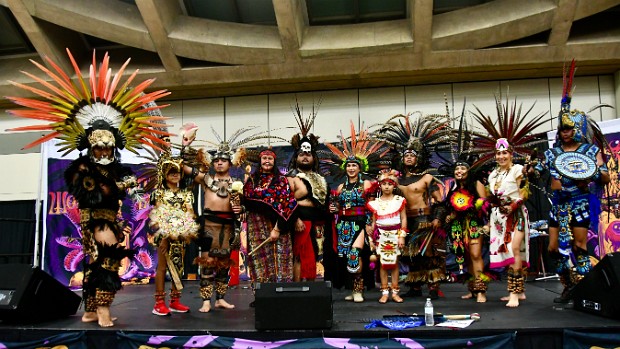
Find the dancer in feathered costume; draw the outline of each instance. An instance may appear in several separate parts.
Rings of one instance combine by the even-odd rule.
[[[67,50],[68,55],[77,76],[77,84],[52,60],[45,58],[53,71],[36,62],[31,61],[53,81],[49,82],[30,73],[25,74],[42,85],[44,89],[36,88],[13,82],[15,86],[25,89],[41,97],[43,101],[26,98],[8,97],[12,101],[27,108],[8,111],[14,116],[47,121],[48,124],[15,128],[11,131],[52,131],[48,135],[28,144],[27,148],[57,137],[64,155],[74,150],[87,152],[73,161],[65,173],[65,178],[71,194],[76,198],[80,211],[84,253],[89,257],[86,263],[83,291],[85,310],[82,321],[86,322],[97,321],[101,327],[113,326],[113,319],[110,314],[110,307],[116,293],[121,287],[118,271],[122,259],[134,253],[118,244],[123,235],[117,217],[120,201],[128,190],[136,192],[137,181],[131,170],[120,163],[119,148],[135,152],[144,145],[159,150],[167,144],[162,138],[170,134],[161,128],[164,117],[148,115],[149,112],[164,106],[143,106],[169,94],[166,90],[142,94],[154,82],[152,78],[130,88],[137,71],[121,84],[122,75],[129,61],[128,59],[116,74],[112,76],[107,53],[98,67],[94,53],[88,81],[84,78],[71,53]]]
[[[199,127],[193,123],[186,123],[181,127],[182,143],[180,147],[181,155],[184,160],[184,171],[193,182],[202,186],[204,193],[204,205],[203,212],[199,219],[201,226],[197,243],[201,248],[201,255],[195,261],[201,268],[200,295],[203,301],[200,312],[211,312],[211,298],[215,292],[215,308],[232,309],[236,306],[224,300],[228,289],[230,268],[235,262],[230,253],[239,248],[241,223],[245,218],[246,209],[243,205],[243,180],[231,177],[230,170],[234,167],[250,168],[248,162],[260,163],[258,150],[246,149],[259,140],[272,139],[284,141],[284,139],[269,135],[267,131],[249,133],[257,128],[252,126],[239,129],[226,139],[211,128],[215,141],[199,141],[207,144],[208,151],[202,148],[198,149],[192,146]]]
[[[490,224],[490,268],[507,267],[508,287],[509,296],[502,298],[508,307],[518,307],[520,299],[525,299],[524,279],[529,262],[529,218],[527,209],[524,204],[529,195],[529,187],[523,165],[515,164],[515,155],[524,157],[531,154],[535,145],[545,141],[531,134],[535,129],[549,121],[544,118],[545,113],[530,118],[530,122],[524,123],[534,106],[522,114],[522,106],[515,101],[511,104],[508,103],[508,96],[505,104],[496,96],[497,119],[493,120],[477,108],[473,116],[484,129],[484,131],[473,131],[475,137],[474,142],[475,146],[471,152],[479,156],[479,160],[474,163],[472,167],[482,166],[494,158],[497,165],[488,178],[488,187],[487,199],[491,205]]]
[[[564,287],[562,294],[553,300],[557,303],[567,303],[571,300],[570,291],[591,269],[590,257],[587,248],[587,238],[588,228],[592,225],[597,233],[598,220],[601,204],[596,191],[611,181],[604,153],[612,154],[610,147],[596,122],[584,112],[570,107],[575,69],[575,62],[573,59],[568,70],[564,69],[561,109],[558,115],[558,129],[554,146],[545,152],[545,161],[537,167],[542,170],[543,166],[549,170],[551,178],[552,202],[549,226],[550,241],[548,248],[550,254],[556,261],[556,270]],[[599,105],[588,112],[605,105]]]
[[[210,312],[212,296],[215,290],[215,308],[230,309],[236,307],[224,299],[228,289],[230,268],[234,261],[231,257],[231,252],[240,248],[241,214],[245,213],[245,208],[242,204],[242,192],[243,184],[242,179],[234,178],[229,174],[232,167],[243,167],[246,161],[246,146],[257,140],[270,138],[266,132],[259,132],[248,135],[256,127],[245,127],[234,132],[228,139],[224,139],[212,128],[213,134],[217,142],[206,142],[214,149],[209,153],[199,156],[208,160],[205,165],[213,168],[213,174],[200,168],[186,168],[186,172],[190,172],[195,182],[202,186],[204,193],[204,208],[200,218],[201,228],[200,236],[197,242],[201,249],[201,256],[196,259],[196,263],[201,267],[200,294],[203,302],[199,312]],[[200,152],[189,151],[185,153],[195,153],[200,155]]]
[[[417,113],[415,118],[411,115],[397,115],[388,120],[376,134],[377,138],[392,146],[401,165],[403,175],[399,182],[399,187],[407,203],[407,221],[409,233],[402,254],[402,262],[408,264],[409,270],[406,282],[411,288],[404,296],[422,296],[422,284],[428,284],[429,296],[433,299],[439,298],[439,283],[446,278],[445,261],[445,234],[440,228],[445,214],[444,199],[441,188],[442,182],[431,174],[436,170],[431,167],[431,154],[445,153],[449,152],[454,141],[454,135],[450,126],[451,120],[450,115],[425,115]]]
[[[289,165],[289,171],[286,175],[298,205],[294,219],[293,247],[294,267],[294,281],[314,281],[317,274],[317,262],[322,254],[325,224],[331,217],[328,208],[330,190],[325,179],[319,172],[319,159],[317,153],[319,142],[319,137],[310,132],[313,126],[320,104],[320,100],[317,105],[313,105],[312,110],[308,117],[304,117],[297,101],[293,110],[300,132],[293,135],[290,143],[295,150]]]
[[[465,119],[465,103],[457,135],[457,141],[452,160],[445,171],[455,179],[451,186],[446,197],[445,203],[447,214],[445,221],[447,234],[449,239],[448,248],[455,256],[459,271],[458,276],[463,278],[465,265],[470,276],[468,283],[469,293],[460,298],[467,299],[474,297],[478,303],[486,302],[486,291],[490,277],[484,273],[483,245],[489,241],[484,238],[484,227],[488,234],[488,226],[485,226],[488,214],[488,205],[485,200],[486,194],[485,187],[477,172],[471,169],[474,158],[467,153],[473,146],[471,135],[467,130]]]
[[[345,301],[364,302],[363,293],[365,286],[369,289],[374,288],[374,270],[370,266],[371,253],[369,236],[365,234],[365,229],[371,220],[371,213],[366,209],[367,197],[366,192],[371,189],[371,181],[361,176],[376,175],[380,169],[389,167],[389,163],[382,163],[381,159],[389,149],[380,142],[371,140],[367,129],[362,129],[358,135],[351,120],[350,138],[340,136],[342,142],[340,147],[330,143],[325,143],[329,150],[319,152],[323,164],[330,165],[330,172],[335,174],[336,178],[345,176],[344,182],[339,184],[332,196],[330,202],[330,211],[336,215],[336,232],[325,236],[324,264],[326,268],[325,278],[332,281],[338,289],[346,283],[346,287],[352,290],[352,294],[345,297]],[[338,257],[334,263],[329,265],[329,257],[333,255]]]

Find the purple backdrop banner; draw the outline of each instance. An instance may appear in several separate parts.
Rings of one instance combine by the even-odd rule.
[[[67,191],[64,179],[64,171],[69,165],[72,159],[65,159],[47,158],[47,195],[45,209],[45,226],[43,264],[44,270],[62,283],[73,288],[81,288],[84,255],[82,251],[81,232],[79,228],[80,218],[76,200]],[[119,273],[124,282],[139,283],[148,283],[155,271],[154,248],[149,242],[147,222],[150,208],[147,195],[144,203],[135,203],[128,199],[123,200],[119,216],[123,222],[124,239],[121,243],[128,248],[134,249],[138,252],[133,259],[124,259]],[[140,164],[127,164],[135,173],[138,169]]]

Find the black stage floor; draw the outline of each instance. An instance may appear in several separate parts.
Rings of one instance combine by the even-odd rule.
[[[193,309],[188,313],[161,317],[152,315],[154,285],[129,285],[118,293],[112,308],[113,315],[119,317],[113,328],[99,328],[95,323],[81,323],[81,308],[75,316],[39,324],[15,325],[0,322],[0,337],[5,341],[19,341],[69,331],[86,331],[88,338],[89,347],[115,348],[116,332],[167,335],[210,335],[268,341],[301,338],[327,337],[370,338],[451,338],[484,336],[507,333],[516,333],[516,348],[562,348],[562,332],[567,329],[592,333],[620,333],[620,320],[605,318],[572,309],[572,305],[555,305],[552,300],[561,292],[561,286],[556,278],[526,282],[527,299],[517,308],[507,308],[499,298],[506,294],[506,283],[501,281],[491,282],[488,292],[488,303],[460,299],[467,289],[460,283],[442,284],[443,297],[434,302],[435,311],[445,314],[463,314],[478,313],[482,319],[463,329],[454,329],[439,327],[420,327],[399,331],[379,327],[370,329],[363,327],[372,319],[378,319],[388,315],[423,313],[424,298],[405,298],[405,303],[399,303],[378,304],[379,293],[377,289],[365,293],[366,301],[360,304],[344,301],[347,291],[333,289],[333,327],[327,330],[257,331],[254,326],[255,310],[248,305],[254,299],[246,282],[230,289],[227,296],[228,301],[237,307],[232,310],[214,309],[209,313],[201,313],[197,311],[201,304],[197,281],[186,281],[182,301]]]

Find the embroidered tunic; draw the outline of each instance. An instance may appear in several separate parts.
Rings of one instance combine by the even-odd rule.
[[[151,210],[149,217],[151,221],[159,225],[159,229],[155,234],[154,241],[157,246],[163,238],[167,238],[171,241],[188,241],[196,236],[199,226],[195,221],[192,213],[188,211],[194,201],[194,197],[192,192],[186,189],[175,191],[168,189],[160,189],[155,190],[152,194],[152,201],[160,204]]]
[[[450,234],[450,243],[448,247],[455,255],[459,270],[462,270],[465,262],[465,253],[468,248],[469,240],[479,238],[481,233],[481,229],[484,224],[480,213],[476,208],[475,203],[476,199],[474,195],[464,188],[453,188],[449,193],[446,200],[446,205],[451,219],[447,226],[447,233]]]
[[[391,200],[385,201],[380,198],[372,201],[368,202],[367,206],[375,218],[376,225],[375,229],[376,251],[380,258],[381,263],[384,268],[387,268],[395,266],[401,253],[398,247],[398,232],[401,228],[400,212],[406,207],[406,199],[400,196],[396,195]]]
[[[492,208],[490,218],[490,268],[496,268],[505,267],[513,264],[515,258],[512,247],[513,241],[513,234],[515,230],[524,231],[524,240],[521,244],[521,259],[524,267],[529,266],[529,219],[526,205],[522,205],[509,214],[501,213],[499,207]],[[506,172],[500,172],[496,169],[489,176],[489,187],[491,194],[498,196],[505,205],[520,199],[517,179],[521,177],[523,166],[515,164]]]
[[[347,257],[355,240],[365,226],[367,221],[367,214],[366,203],[363,197],[363,186],[356,182],[354,187],[350,188],[345,184],[337,198],[340,209],[336,226],[337,234],[337,252],[339,257]]]

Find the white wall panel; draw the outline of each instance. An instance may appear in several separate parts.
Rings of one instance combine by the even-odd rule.
[[[601,115],[602,120],[610,120],[618,118],[620,116],[620,112],[618,110],[618,105],[616,105],[615,92],[614,81],[614,77],[610,75],[605,75],[603,76],[599,76],[599,87],[600,103],[611,105],[613,108],[604,107],[600,109]]]
[[[358,90],[342,90],[340,91],[331,91],[325,92],[322,96],[323,100],[314,125],[314,134],[320,137],[319,140],[321,143],[326,142],[333,142],[338,141],[338,136],[342,130],[345,135],[349,134],[350,124],[350,119],[357,120],[359,115],[358,96]],[[359,127],[356,124],[356,129]]]
[[[526,117],[526,121],[541,118],[548,121],[534,130],[535,133],[541,133],[551,131],[555,128],[551,121],[553,119],[550,113],[551,102],[549,96],[549,92],[548,79],[531,79],[529,80],[515,80],[501,81],[500,85],[503,96],[502,103],[507,103],[512,106],[516,99],[517,107],[521,105],[522,116],[531,108],[532,109]]]
[[[10,170],[3,171],[2,178],[0,182],[0,201],[36,200],[38,196],[39,185],[40,181],[40,164],[41,158],[40,153],[31,153],[27,154],[22,154],[0,155],[0,163],[5,164],[10,164]]]
[[[471,113],[478,113],[476,107],[485,115],[495,118],[497,115],[495,103],[495,95],[500,95],[500,86],[499,82],[478,82],[474,83],[462,83],[453,85],[453,98],[455,106],[455,115],[460,115],[464,99],[466,98],[466,115],[471,116]],[[469,124],[480,131],[481,126],[474,122],[473,117],[467,117]]]
[[[256,127],[255,129],[247,132],[237,139],[237,141],[257,132],[269,132],[268,123],[268,95],[259,95],[257,96],[231,97],[226,98],[225,119],[225,132],[224,136],[227,141],[233,133],[242,128],[251,127]],[[267,145],[267,140],[263,140],[249,145]]]
[[[219,135],[224,133],[224,98],[213,98],[211,99],[199,99],[182,101],[182,118],[178,119],[170,120],[174,126],[170,128],[177,134],[180,128],[184,123],[192,122],[196,124],[199,128],[194,146],[199,147],[211,148],[203,141],[208,141],[212,142],[216,140],[213,135],[212,126]],[[173,137],[173,142],[180,142],[180,134],[176,137]]]
[[[436,84],[438,85],[410,86],[406,87],[406,101],[405,105],[406,113],[420,112],[425,115],[430,114],[446,114],[446,98],[448,102],[448,107],[450,111],[450,115],[458,115],[461,111],[463,99],[458,100],[453,98],[452,93],[453,87],[449,84]]]
[[[360,125],[355,124],[357,130],[363,123],[367,128],[377,124],[383,123],[391,117],[398,114],[406,114],[405,103],[405,87],[399,87],[382,88],[368,89],[363,89],[359,90],[359,117]]]

